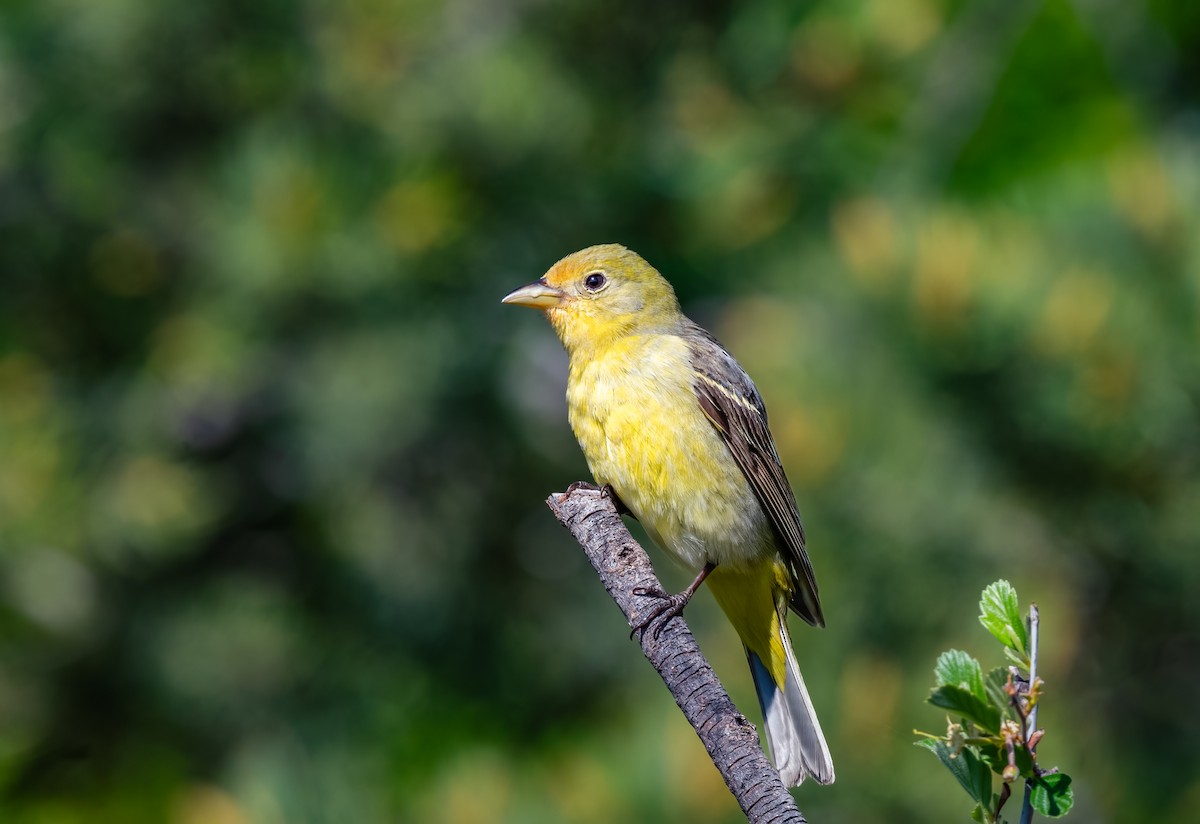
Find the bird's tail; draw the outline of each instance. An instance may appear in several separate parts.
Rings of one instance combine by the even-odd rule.
[[[780,616],[780,630],[786,661],[785,679],[782,685],[777,684],[770,670],[755,652],[747,648],[747,654],[757,694],[761,705],[769,752],[785,786],[798,786],[808,775],[821,785],[834,782],[834,770],[830,753],[795,657],[787,630],[785,616]]]

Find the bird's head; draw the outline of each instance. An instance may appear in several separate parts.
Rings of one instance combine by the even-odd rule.
[[[544,310],[569,352],[606,343],[626,335],[644,333],[672,327],[680,318],[680,310],[673,289],[660,273],[636,253],[618,244],[608,244],[589,247],[561,259],[540,279],[515,290],[503,298],[503,302],[533,307]]]

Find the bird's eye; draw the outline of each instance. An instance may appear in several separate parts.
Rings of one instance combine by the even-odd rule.
[[[597,291],[605,286],[607,280],[602,273],[594,272],[587,275],[584,280],[584,287],[590,291]]]

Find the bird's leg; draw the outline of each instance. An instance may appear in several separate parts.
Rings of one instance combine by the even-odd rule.
[[[707,577],[717,566],[715,562],[707,562],[694,580],[684,591],[673,595],[656,588],[637,587],[633,591],[634,595],[658,599],[658,603],[652,608],[647,616],[641,619],[632,628],[631,637],[635,634],[643,634],[651,629],[653,638],[657,638],[666,624],[672,618],[680,615],[698,589]]]

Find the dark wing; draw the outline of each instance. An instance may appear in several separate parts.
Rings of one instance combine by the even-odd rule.
[[[738,465],[747,479],[775,532],[793,584],[790,607],[810,624],[823,627],[824,621],[814,574],[805,547],[805,537],[794,496],[769,430],[765,407],[752,381],[730,354],[705,330],[690,322],[683,335],[689,342],[695,376],[693,386],[701,408],[725,441]]]

